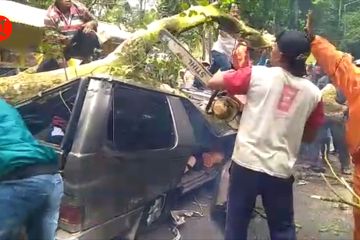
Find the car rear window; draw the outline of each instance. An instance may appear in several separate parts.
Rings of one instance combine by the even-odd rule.
[[[28,128],[33,135],[37,138],[44,141],[49,142],[56,144],[60,144],[61,138],[56,143],[51,141],[50,134],[54,129],[54,123],[58,122],[62,122],[62,130],[65,133],[67,122],[69,121],[71,113],[76,97],[78,89],[79,83],[77,80],[76,82],[58,89],[58,90],[48,94],[44,94],[44,95],[34,100],[23,105],[17,107],[17,109],[22,116]]]

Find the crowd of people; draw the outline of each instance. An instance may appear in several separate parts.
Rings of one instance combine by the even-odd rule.
[[[359,85],[360,71],[349,55],[340,52],[326,40],[313,34],[310,20],[305,31],[284,31],[277,35],[269,58],[263,53],[258,65],[254,65],[250,59],[246,42],[242,40],[236,40],[226,33],[221,31],[212,51],[212,62],[208,67],[214,75],[206,87],[213,90],[226,90],[229,95],[245,95],[246,99],[232,156],[225,236],[226,240],[247,239],[247,230],[257,196],[261,195],[263,204],[267,215],[271,239],[296,239],[293,199],[293,167],[299,155],[312,161],[314,171],[324,171],[322,158],[326,158],[330,151],[331,141],[340,161],[343,174],[350,174],[350,154],[355,165],[354,182],[355,192],[360,193],[360,122]],[[29,239],[55,239],[60,204],[63,193],[63,184],[58,167],[57,157],[54,151],[41,145],[30,133],[20,115],[12,106],[1,99],[0,131],[0,239],[18,239],[20,230],[25,227]],[[98,24],[85,7],[69,0],[56,0],[49,9],[46,21],[49,26],[57,29],[63,34],[71,37],[64,52],[66,58],[81,55],[86,58],[90,56],[97,45],[94,33]],[[355,218],[354,239],[360,240],[360,210],[355,208],[354,213]],[[317,66],[307,67],[306,60],[311,51],[317,59]],[[234,4],[230,12],[235,17],[239,17],[239,11]],[[53,67],[48,61],[41,66],[47,70]],[[80,46],[87,46],[91,49],[84,49]],[[345,130],[348,137],[345,141]]]
[[[320,89],[324,106],[325,122],[319,131],[314,142],[308,144],[304,143],[301,147],[301,150],[299,154],[299,161],[303,160],[308,162],[312,165],[312,169],[316,172],[325,172],[324,162],[326,157],[328,160],[330,154],[337,155],[340,161],[341,169],[342,173],[346,175],[351,175],[350,166],[350,157],[346,142],[345,131],[345,125],[349,116],[346,98],[340,89],[334,86],[329,77],[323,71],[320,66],[316,65],[315,66],[309,65],[307,68],[307,78]]]

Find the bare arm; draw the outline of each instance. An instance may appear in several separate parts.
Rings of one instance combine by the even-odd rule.
[[[251,66],[246,66],[248,67],[241,68],[237,70],[232,70],[224,72],[219,72],[217,73],[209,80],[208,85],[209,88],[215,90],[225,90],[231,95],[242,94],[246,94],[249,88],[251,77]]]
[[[86,33],[88,33],[92,31],[97,31],[98,23],[95,17],[89,10],[85,5],[77,1],[73,1],[74,3],[82,13],[82,15],[81,13],[84,22],[85,22],[83,26],[84,26],[84,30],[82,30]]]

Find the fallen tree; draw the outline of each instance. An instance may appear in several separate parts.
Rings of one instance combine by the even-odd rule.
[[[205,23],[216,22],[227,32],[237,39],[243,39],[248,42],[251,47],[256,48],[270,47],[273,42],[273,36],[265,32],[261,32],[247,26],[241,21],[239,21],[229,15],[225,14],[218,9],[216,4],[205,6],[194,6],[187,10],[177,15],[155,21],[147,26],[147,28],[136,31],[131,38],[125,41],[120,45],[110,54],[106,58],[76,67],[70,67],[42,73],[34,73],[24,72],[14,76],[8,77],[0,78],[0,95],[11,104],[17,104],[37,95],[43,91],[56,87],[67,82],[81,77],[102,74],[107,74],[118,77],[122,79],[132,79],[142,84],[145,84],[151,87],[158,87],[161,83],[154,79],[148,79],[144,73],[140,68],[146,55],[159,40],[159,34],[160,30],[165,29],[176,35]]]

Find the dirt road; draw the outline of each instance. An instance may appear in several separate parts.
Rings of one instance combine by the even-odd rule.
[[[298,229],[297,235],[299,240],[348,240],[352,239],[352,231],[353,227],[352,216],[352,210],[348,207],[341,204],[326,202],[310,198],[311,195],[316,195],[334,198],[334,196],[329,190],[322,179],[316,176],[309,177],[302,171],[302,177],[304,181],[298,181],[294,185],[295,218]],[[183,240],[219,240],[223,239],[223,228],[211,219],[209,215],[209,209],[212,197],[211,189],[205,187],[186,196],[180,200],[177,209],[181,209],[201,211],[201,207],[204,212],[204,217],[192,217],[187,219],[185,224],[180,227],[179,230]],[[253,219],[249,228],[249,240],[255,239],[262,240],[269,239],[268,229],[265,219],[257,214]],[[159,228],[140,237],[140,240],[167,240],[174,239],[174,236],[169,229],[169,224],[162,224]],[[336,189],[343,193],[347,193],[341,185],[335,185]],[[260,198],[256,206],[261,209],[261,203]],[[344,194],[349,198],[350,194]]]

